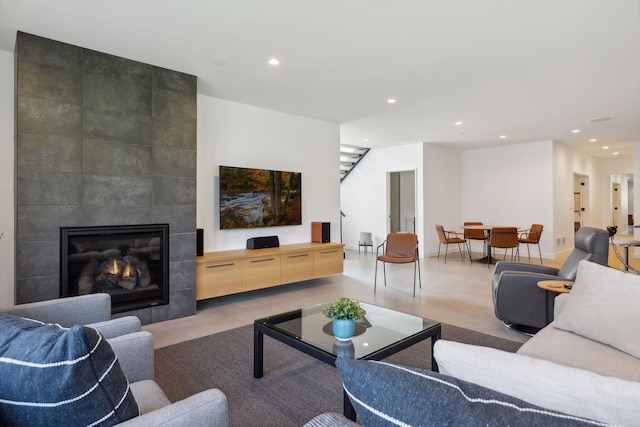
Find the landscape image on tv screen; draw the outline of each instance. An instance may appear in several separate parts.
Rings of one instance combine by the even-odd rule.
[[[302,225],[301,204],[301,173],[237,167],[219,166],[220,210],[220,229],[246,228],[291,225]]]

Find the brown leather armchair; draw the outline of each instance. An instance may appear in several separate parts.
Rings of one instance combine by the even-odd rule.
[[[541,265],[543,263],[541,255],[540,242],[541,236],[543,229],[543,225],[539,224],[532,224],[531,228],[521,233],[518,239],[519,243],[527,245],[528,257],[529,261],[531,260],[530,255],[530,250],[529,245],[534,244],[538,246]]]
[[[515,262],[497,262],[492,281],[492,290],[495,315],[508,327],[520,330],[531,328],[535,331],[547,325],[547,313],[553,313],[553,298],[547,298],[546,291],[538,287],[537,282],[545,280],[562,280],[573,281],[576,276],[579,261],[586,260],[607,266],[609,251],[609,234],[606,230],[588,227],[581,227],[575,235],[575,246],[568,258],[560,269],[539,265]]]
[[[386,287],[386,263],[401,264],[414,263],[414,272],[413,295],[415,298],[416,270],[418,275],[421,289],[421,278],[420,273],[417,235],[412,233],[390,233],[385,241],[376,248],[376,263],[374,283],[374,294],[376,290],[378,261],[383,262],[384,282]],[[379,253],[382,248],[382,254]]]
[[[439,258],[441,247],[444,243],[445,247],[445,256],[444,263],[446,264],[448,252],[448,245],[457,243],[461,258],[464,260],[464,244],[467,242],[463,237],[462,238],[460,233],[455,232],[451,231],[446,231],[442,225],[436,223],[435,228],[437,232],[439,240],[439,244],[437,260]],[[460,244],[463,245],[461,248]]]
[[[487,240],[486,234],[484,230],[477,230],[464,228],[464,237],[467,242],[468,252],[471,261],[471,241],[476,240],[481,241],[483,245],[483,257],[485,256],[485,252]],[[472,225],[483,225],[483,223],[478,221],[468,221],[463,223],[463,226]]]
[[[489,235],[488,244],[494,251],[496,248],[505,249],[505,257],[506,259],[507,250],[511,248],[511,261],[514,261],[518,255],[518,233],[516,227],[493,227]],[[514,248],[516,248],[516,252],[514,257]],[[488,262],[488,268],[490,265]]]

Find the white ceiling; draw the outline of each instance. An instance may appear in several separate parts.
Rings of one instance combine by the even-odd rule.
[[[17,30],[199,76],[198,92],[215,97],[341,124],[341,143],[377,147],[420,142],[444,143],[464,148],[553,139],[596,156],[610,158],[615,150],[622,156],[632,155],[632,141],[640,141],[640,0],[172,0],[0,0],[0,50],[14,51]],[[273,56],[281,60],[277,68],[266,63]],[[611,117],[609,121],[591,122],[600,117]],[[385,103],[392,96],[397,104]]]

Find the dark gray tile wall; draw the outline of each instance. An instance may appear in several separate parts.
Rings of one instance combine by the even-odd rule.
[[[17,242],[16,303],[23,303],[57,298],[59,290],[59,227],[125,224],[170,223],[170,304],[121,314],[138,316],[144,324],[195,314],[196,142],[196,101],[197,79],[193,76],[19,32],[16,46],[17,122]]]

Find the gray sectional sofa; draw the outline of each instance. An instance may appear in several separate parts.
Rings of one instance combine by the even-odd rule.
[[[206,390],[177,402],[172,403],[154,380],[154,357],[153,336],[148,332],[142,331],[139,319],[133,316],[111,319],[111,303],[108,293],[94,294],[20,305],[0,310],[0,327],[3,331],[0,353],[6,356],[11,346],[10,335],[18,337],[22,334],[32,334],[42,328],[37,324],[44,322],[43,328],[48,328],[42,335],[47,340],[64,338],[68,333],[75,332],[74,340],[81,341],[90,333],[100,332],[100,336],[107,339],[110,346],[102,359],[112,360],[114,353],[127,382],[137,405],[136,416],[118,424],[124,426],[215,426],[226,427],[228,423],[227,400],[223,392],[217,389]],[[0,363],[0,396],[6,396],[5,388],[13,368],[11,364]],[[67,389],[74,386],[76,381],[71,377],[57,380],[59,388]],[[13,353],[20,356],[30,353],[40,345],[35,340],[27,344],[28,350],[19,350]],[[17,331],[16,322],[36,318],[39,322]],[[16,408],[0,405],[0,424],[4,425],[6,414]],[[73,329],[72,325],[85,325],[89,328]],[[102,361],[94,356],[92,362],[96,366]],[[18,425],[36,425],[32,423],[18,422]],[[28,387],[24,381],[17,388]],[[31,364],[34,356],[28,354]],[[45,325],[54,323],[65,328],[60,328],[56,325]],[[73,340],[66,340],[69,347]],[[69,420],[66,425],[74,424]],[[45,357],[51,357],[49,352]]]
[[[404,408],[408,412],[423,408],[417,419],[402,420],[411,425],[430,425],[435,416],[458,416],[466,411],[478,411],[477,405],[482,405],[480,412],[472,412],[480,424],[488,412],[518,410],[518,425],[539,425],[540,420],[532,421],[531,414],[549,411],[553,416],[544,425],[605,425],[640,426],[640,303],[640,276],[581,260],[572,292],[556,297],[554,321],[530,339],[514,354],[490,348],[440,340],[435,345],[434,354],[439,366],[439,374],[424,372],[392,389],[393,378],[364,379],[359,374],[372,369],[369,365],[380,362],[351,361],[338,364],[351,366],[340,368],[345,386],[364,425],[385,425],[394,415],[377,406],[371,395],[392,396],[420,386],[419,398],[406,401]],[[355,425],[337,414],[323,414],[308,422],[309,427]],[[481,387],[488,394],[475,401],[470,400],[469,384]],[[438,388],[444,383],[450,383],[450,389],[463,396],[443,397],[449,393]],[[366,393],[358,393],[358,385],[367,382]],[[416,383],[438,377],[428,385]],[[465,424],[464,417],[450,422]],[[486,423],[492,426],[491,418]]]

